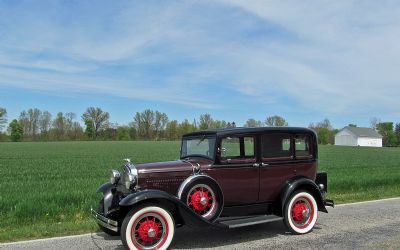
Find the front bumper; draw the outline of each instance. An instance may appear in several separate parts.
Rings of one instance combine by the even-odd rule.
[[[118,222],[107,218],[102,215],[93,209],[91,207],[91,214],[96,220],[98,224],[106,228],[115,232],[118,232]]]

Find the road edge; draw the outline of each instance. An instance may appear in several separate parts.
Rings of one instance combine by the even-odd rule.
[[[53,240],[57,240],[57,239],[61,240],[63,239],[78,238],[92,235],[93,234],[97,232],[91,232],[93,233],[89,233],[77,235],[61,236],[45,238],[29,240],[18,241],[5,243],[0,243],[0,247],[4,246],[8,246],[18,244],[24,244],[38,242]],[[373,200],[358,202],[341,204],[334,206],[337,207],[342,207],[350,205],[358,205],[360,204],[380,202],[394,200],[400,199],[400,197],[394,197],[390,198],[387,198],[383,199]]]

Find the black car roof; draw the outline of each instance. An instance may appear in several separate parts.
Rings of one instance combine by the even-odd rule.
[[[296,133],[303,133],[316,135],[314,131],[310,129],[301,127],[237,127],[235,128],[210,129],[194,132],[183,135],[184,137],[187,136],[210,135],[214,135],[214,134],[219,136],[228,135],[239,134],[256,133],[273,132]]]

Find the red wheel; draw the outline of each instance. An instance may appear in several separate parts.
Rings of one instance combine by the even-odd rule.
[[[210,221],[214,221],[220,214],[222,210],[222,206],[223,202],[221,197],[222,195],[219,188],[212,182],[206,179],[201,179],[192,182],[194,183],[187,185],[179,196],[182,202],[183,202],[197,214],[205,219]]]
[[[295,233],[300,234],[304,234],[310,232],[314,226],[317,220],[318,212],[318,208],[314,197],[309,193],[305,191],[300,191],[292,195],[285,206],[285,222],[288,229]]]
[[[171,243],[174,235],[174,222],[172,216],[163,208],[151,205],[136,209],[133,209],[126,217],[123,222],[121,230],[121,234],[124,245],[130,249],[167,249]]]

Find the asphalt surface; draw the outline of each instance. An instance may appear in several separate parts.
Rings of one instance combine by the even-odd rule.
[[[350,204],[338,206],[334,208],[328,208],[329,214],[319,213],[318,221],[313,231],[306,235],[293,235],[288,233],[282,222],[277,222],[234,229],[214,229],[202,230],[185,227],[177,229],[171,249],[203,249],[207,248],[220,249],[345,249],[400,249],[400,197],[386,200]],[[5,250],[14,249],[46,250],[51,249],[82,249],[86,250],[109,249],[124,249],[119,237],[111,237],[101,233],[93,233],[84,235],[47,239],[12,243],[0,244],[0,248]]]

